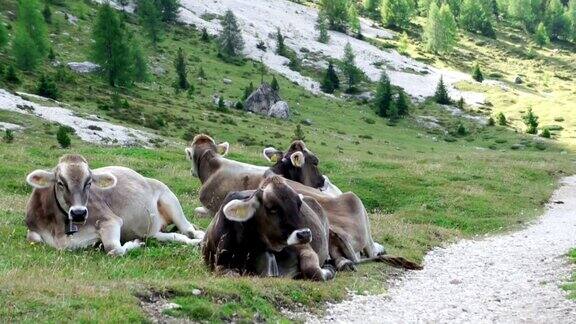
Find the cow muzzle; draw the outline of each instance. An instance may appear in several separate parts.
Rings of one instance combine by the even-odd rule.
[[[88,211],[86,207],[80,206],[74,206],[70,208],[69,213],[69,218],[73,224],[84,224],[86,221],[88,215]]]
[[[301,229],[293,231],[290,235],[287,240],[287,245],[291,245],[306,244],[311,242],[312,240],[312,234],[310,229],[306,228],[305,229]]]

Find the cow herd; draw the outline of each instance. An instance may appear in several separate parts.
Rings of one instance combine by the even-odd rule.
[[[190,245],[201,245],[203,258],[208,267],[219,274],[240,275],[278,276],[314,280],[331,280],[337,271],[355,270],[357,264],[368,261],[382,261],[392,265],[409,269],[420,269],[418,265],[402,258],[386,255],[384,248],[372,239],[368,215],[362,201],[352,192],[343,193],[319,172],[317,157],[300,141],[294,141],[285,152],[272,148],[265,148],[262,155],[274,165],[268,168],[234,161],[225,157],[229,149],[228,143],[218,144],[208,135],[197,135],[185,151],[192,165],[192,174],[200,179],[202,185],[198,194],[202,207],[195,209],[198,214],[213,218],[206,232],[199,230],[187,220],[178,199],[168,187],[158,180],[147,178],[128,168],[113,166],[90,170],[87,160],[79,155],[64,155],[52,171],[37,170],[30,173],[25,180],[34,188],[27,206],[26,224],[28,228],[27,240],[45,244],[58,249],[78,249],[100,244],[108,254],[118,256],[142,246],[145,239],[154,238],[160,241],[173,241]],[[179,232],[163,232],[169,224],[174,224]]]

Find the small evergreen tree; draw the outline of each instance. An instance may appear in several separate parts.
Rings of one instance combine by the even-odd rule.
[[[140,46],[141,42],[136,39],[131,40],[131,45],[130,52],[132,65],[133,79],[138,82],[144,82],[148,81],[149,77],[149,72],[148,65],[145,58],[141,47]]]
[[[382,22],[385,26],[392,27],[404,28],[408,27],[412,13],[412,5],[411,0],[381,0],[380,13]]]
[[[405,32],[404,31],[399,39],[398,46],[397,48],[399,53],[404,54],[406,54],[408,49],[409,41],[408,34]]]
[[[223,96],[220,96],[218,102],[218,110],[221,111],[225,111],[227,110]]]
[[[349,11],[349,27],[352,33],[353,32],[358,38],[362,38],[361,24],[356,6],[354,2],[354,1],[350,4]]]
[[[69,148],[71,144],[71,140],[68,133],[69,133],[69,129],[68,128],[63,126],[59,126],[56,136],[57,137],[57,141],[59,144],[61,148]]]
[[[560,0],[550,0],[546,8],[545,15],[545,19],[546,29],[551,39],[557,39],[564,36],[568,35],[569,22],[565,13],[564,6]]]
[[[385,71],[383,71],[377,86],[374,102],[375,107],[377,114],[381,117],[389,117],[390,108],[392,105],[392,90],[390,81],[388,76]]]
[[[55,82],[51,79],[44,75],[42,75],[37,86],[36,90],[36,94],[45,97],[50,98],[56,100],[58,97],[58,90]]]
[[[347,28],[349,20],[349,5],[350,5],[348,0],[321,0],[320,3],[321,13],[325,15],[328,21],[329,28],[338,31],[345,32]]]
[[[8,36],[8,32],[2,20],[0,18],[0,50],[8,44],[8,40],[9,40]]]
[[[172,23],[176,22],[177,17],[180,4],[179,3],[180,0],[155,0],[155,3],[162,17],[162,20],[167,23]]]
[[[348,85],[347,92],[353,92],[356,90],[355,88],[360,81],[362,74],[362,72],[356,67],[355,62],[355,56],[354,52],[350,43],[347,43],[344,50],[344,55],[341,66],[342,73],[346,76],[347,84]]]
[[[3,137],[3,141],[6,143],[12,143],[14,139],[13,131],[10,129],[5,129],[5,131]]]
[[[195,87],[191,84],[190,84],[187,91],[187,95],[188,99],[192,99],[194,96],[195,91]]]
[[[284,37],[281,32],[279,27],[278,29],[277,27],[276,39],[276,43],[277,47],[276,48],[276,54],[286,57],[288,56],[286,45],[284,43]]]
[[[535,34],[534,39],[537,45],[541,48],[549,43],[549,37],[546,28],[542,22],[540,22],[536,30]]]
[[[338,90],[340,86],[340,82],[332,62],[330,60],[328,67],[321,83],[321,90],[326,93],[333,93],[337,88]]]
[[[567,38],[573,42],[576,43],[576,0],[569,0],[568,5],[567,11],[566,12],[568,27],[568,36]]]
[[[259,72],[261,77],[261,82],[259,83],[263,84],[264,82],[264,78],[267,73],[267,69],[266,66],[263,61],[263,57],[261,57],[260,60],[258,68],[259,68]]]
[[[491,116],[490,116],[487,121],[487,126],[493,126],[495,125],[495,121],[493,117]]]
[[[178,49],[178,53],[174,63],[178,80],[177,81],[177,88],[182,90],[186,90],[188,88],[189,84],[187,78],[187,69],[185,56],[182,48],[181,47]]]
[[[551,138],[551,133],[549,129],[548,128],[544,128],[540,135],[541,137],[546,138]]]
[[[537,20],[538,15],[542,15],[538,12],[544,9],[540,7],[539,1],[525,0],[508,0],[508,6],[507,11],[509,16],[515,20],[521,23],[527,31],[532,31],[534,27]]]
[[[114,10],[107,2],[99,9],[93,29],[93,35],[94,41],[92,45],[93,58],[95,62],[99,64],[110,86],[114,86],[129,83],[131,74],[130,50],[127,45],[127,39],[120,20]]]
[[[464,29],[474,33],[479,32],[484,36],[493,37],[495,36],[492,20],[492,9],[489,2],[486,0],[478,1],[480,0],[464,0],[460,9],[459,23]]]
[[[272,90],[276,91],[274,92],[279,92],[280,89],[279,84],[275,76],[274,75],[271,83],[271,86]]]
[[[253,82],[249,82],[251,83],[244,89],[244,92],[242,100],[246,100],[254,91],[254,87]]]
[[[206,28],[205,27],[202,29],[201,40],[201,41],[205,42],[209,42],[210,41],[210,37],[208,33]]]
[[[461,98],[459,99],[457,105],[460,110],[463,110],[465,105],[465,102],[463,97],[459,97]]]
[[[461,136],[465,136],[468,132],[465,126],[461,123],[460,123],[457,128],[457,134]]]
[[[162,16],[160,10],[153,0],[140,0],[138,4],[138,14],[140,19],[140,23],[148,35],[155,48],[160,40],[162,28]]]
[[[317,41],[326,44],[329,42],[330,35],[329,37],[328,29],[327,20],[324,14],[320,13],[319,13],[317,18],[316,27],[319,33]]]
[[[300,124],[297,124],[296,128],[294,132],[293,140],[299,140],[304,141],[305,139],[305,135],[303,130],[302,129]]]
[[[425,46],[427,50],[438,53],[447,53],[451,51],[455,43],[457,34],[456,22],[449,6],[445,2],[439,9],[435,1],[432,1],[430,7],[426,24],[424,30],[424,36]]]
[[[506,118],[504,114],[501,111],[497,116],[498,124],[501,126],[507,126],[508,123]]]
[[[394,104],[396,103],[392,103],[389,108],[388,113],[388,117],[390,121],[390,122],[394,123],[395,122],[399,119],[399,114],[398,107]]]
[[[42,11],[42,13],[44,20],[47,24],[51,24],[52,22],[52,14],[49,3],[50,2],[46,1],[44,7]]]
[[[476,81],[481,83],[484,79],[483,75],[481,71],[479,63],[476,63],[474,66],[472,73],[472,78]]]
[[[364,0],[364,3],[363,1],[365,11],[371,16],[373,17],[379,15],[378,10],[380,9],[381,1],[382,0]]]
[[[398,95],[394,104],[398,112],[399,117],[400,116],[404,116],[408,115],[409,111],[409,108],[408,99],[404,91],[400,90],[399,89]]]
[[[227,58],[234,58],[240,56],[242,51],[244,47],[244,42],[236,18],[231,10],[227,10],[225,15],[222,21],[222,29],[221,33],[219,37],[219,46],[220,54]]]
[[[52,47],[49,49],[48,58],[50,61],[54,61],[56,59],[56,55]]]
[[[539,118],[533,112],[531,108],[529,108],[528,111],[522,118],[527,128],[526,132],[529,134],[537,134],[537,128],[539,124],[538,120]]]
[[[37,0],[20,0],[18,3],[18,19],[16,25],[16,30],[13,42],[13,54],[19,68],[30,71],[34,70],[47,53],[49,47],[46,24],[40,10]]]
[[[442,77],[441,77],[437,86],[434,97],[435,102],[446,105],[450,104],[452,102],[450,98]]]
[[[20,82],[20,80],[16,72],[14,65],[9,65],[6,71],[5,77],[4,77],[7,82],[10,83],[15,84],[19,84]]]

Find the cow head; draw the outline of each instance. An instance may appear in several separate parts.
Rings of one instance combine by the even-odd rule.
[[[271,250],[279,252],[287,246],[293,245],[310,243],[312,239],[312,234],[310,229],[304,226],[303,218],[301,210],[302,200],[300,196],[290,187],[285,182],[280,176],[273,176],[264,180],[261,184],[259,189],[254,191],[252,195],[245,199],[235,199],[230,201],[223,207],[222,211],[227,219],[237,222],[245,222],[253,218],[262,239]]]
[[[100,189],[109,189],[115,186],[117,180],[115,176],[106,172],[95,172],[91,171],[86,160],[81,155],[65,155],[60,158],[58,165],[51,171],[37,170],[30,173],[26,179],[29,185],[38,189],[53,188],[54,192],[54,197],[59,208],[67,217],[67,223],[78,224],[82,224],[86,222],[88,215],[87,203],[89,199],[91,186],[93,185]]]
[[[304,184],[304,185],[319,189],[324,187],[325,180],[318,167],[319,160],[311,151],[307,149],[303,141],[297,140],[293,142],[285,153],[272,147],[265,148],[262,155],[269,161],[275,163],[269,170],[288,179]]]
[[[229,143],[225,142],[218,144],[209,136],[204,134],[200,134],[195,136],[189,147],[185,148],[186,157],[191,161],[192,165],[191,171],[193,176],[199,177],[199,172],[200,164],[205,156],[209,154],[213,155],[217,155],[224,156],[228,153],[229,147]]]

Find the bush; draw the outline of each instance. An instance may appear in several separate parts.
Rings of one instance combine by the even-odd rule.
[[[483,75],[481,71],[480,66],[478,63],[476,63],[473,69],[472,74],[472,78],[476,81],[481,83],[484,79]]]
[[[293,140],[300,140],[304,141],[305,140],[305,136],[300,124],[298,124],[294,132]]]
[[[58,90],[54,81],[46,76],[44,74],[40,79],[36,89],[36,94],[45,97],[50,98],[56,100],[58,97]]]
[[[539,118],[533,112],[531,108],[529,108],[528,111],[522,118],[527,128],[526,132],[529,134],[537,134],[537,128],[539,124],[538,120]]]
[[[8,83],[17,84],[21,83],[20,82],[20,80],[16,72],[16,70],[14,66],[13,65],[9,65],[4,78]]]
[[[495,125],[495,121],[490,115],[489,119],[488,117],[487,126],[493,126]]]
[[[69,132],[70,132],[69,128],[65,126],[61,126],[58,128],[57,135],[56,133],[57,140],[61,148],[69,148],[71,144],[71,140],[69,136]]]
[[[497,116],[499,126],[507,126],[507,120],[505,116],[501,111]]]
[[[13,131],[9,129],[6,129],[3,136],[3,140],[5,143],[9,143],[13,142],[14,138]]]
[[[545,129],[541,132],[540,136],[544,138],[551,138],[551,133],[549,129],[547,128],[543,128]]]
[[[465,126],[461,123],[458,126],[457,130],[457,134],[461,136],[463,136],[467,135],[468,132]]]

